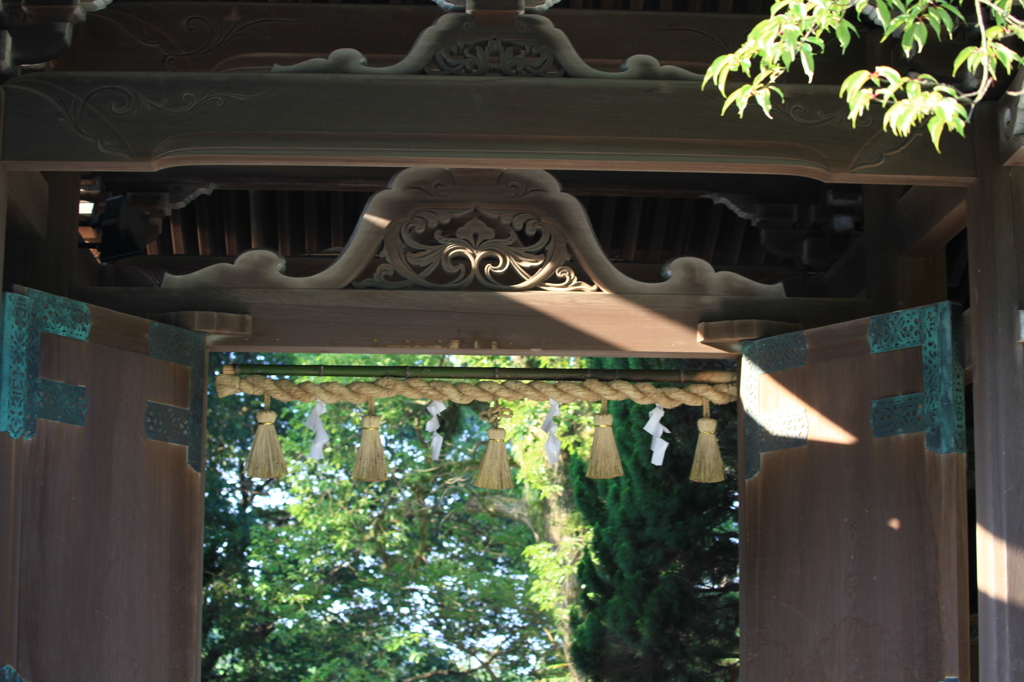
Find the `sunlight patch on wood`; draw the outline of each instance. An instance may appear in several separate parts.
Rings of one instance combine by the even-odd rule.
[[[998,602],[1009,604],[1018,608],[1024,608],[1024,594],[1019,590],[1010,590],[1010,583],[1012,579],[1008,574],[1008,568],[1024,565],[1024,548],[1012,543],[1008,543],[1006,539],[993,535],[990,531],[979,524],[977,528],[977,545],[978,567],[977,579],[979,592]]]
[[[766,374],[760,379],[770,385],[770,390],[761,393],[777,396],[778,405],[775,409],[787,412],[801,409],[806,410],[809,426],[808,440],[846,445],[852,445],[859,442],[858,438],[838,424],[830,419],[784,386],[772,375]]]

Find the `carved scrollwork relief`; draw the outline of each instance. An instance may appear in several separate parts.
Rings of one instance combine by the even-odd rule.
[[[152,112],[174,115],[187,115],[207,107],[223,107],[230,102],[241,102],[254,100],[269,94],[271,89],[252,94],[220,91],[185,91],[178,94],[178,102],[151,96],[124,85],[101,85],[81,95],[43,77],[21,78],[4,85],[7,90],[25,90],[44,100],[57,112],[57,120],[71,129],[75,135],[95,146],[96,150],[108,156],[131,160],[134,153],[131,143],[119,129],[118,120]]]
[[[317,58],[289,66],[274,65],[273,71],[283,73],[488,75],[519,76],[568,76],[582,78],[654,79],[700,81],[702,76],[674,66],[663,65],[649,55],[634,55],[625,60],[621,71],[616,73],[600,71],[586,64],[575,50],[565,34],[548,19],[538,15],[522,15],[510,26],[481,26],[472,15],[450,14],[442,17],[422,33],[406,57],[396,64],[384,67],[368,67],[366,58],[357,50],[345,48],[333,51],[327,58]]]
[[[272,17],[261,17],[252,19],[228,18],[215,24],[209,18],[199,15],[187,17],[181,22],[169,26],[163,23],[156,25],[128,12],[113,9],[103,13],[102,18],[114,24],[139,44],[158,49],[167,71],[177,71],[181,65],[187,66],[189,60],[215,51],[237,39],[244,37],[255,28],[268,24],[291,23],[301,23],[301,20]]]
[[[563,76],[566,72],[560,65],[554,52],[546,46],[534,42],[508,40],[493,37],[479,40],[454,41],[436,52],[433,63],[427,65],[424,70],[427,74],[452,75],[550,76]]]
[[[923,127],[919,127],[905,137],[897,137],[885,131],[878,131],[861,149],[851,165],[851,172],[858,173],[884,165],[888,159],[905,151],[925,132]]]
[[[665,282],[640,282],[621,274],[603,254],[587,215],[578,200],[562,191],[555,177],[542,170],[494,170],[419,168],[399,172],[387,188],[370,198],[348,245],[333,264],[321,273],[303,278],[284,275],[284,258],[272,250],[258,249],[240,254],[233,264],[217,264],[183,276],[165,275],[162,287],[363,288],[483,289],[505,291],[536,290],[635,294],[646,293],[771,297],[785,296],[781,285],[762,285],[731,272],[716,273],[708,262],[694,258],[677,258],[664,266]]]
[[[380,257],[386,261],[378,266],[371,277],[353,284],[357,288],[404,288],[414,286],[430,289],[465,289],[476,285],[493,290],[597,291],[597,287],[579,280],[573,268],[565,264],[570,260],[565,233],[554,226],[544,224],[532,214],[511,212],[490,214],[476,212],[467,220],[459,220],[442,212],[424,211],[388,231]]]

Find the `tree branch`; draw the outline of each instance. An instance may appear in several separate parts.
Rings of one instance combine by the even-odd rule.
[[[500,652],[500,648],[495,648],[490,654],[486,661],[483,661],[479,666],[462,671],[455,669],[447,669],[437,670],[412,676],[404,679],[402,682],[420,682],[441,675],[454,675],[463,676],[468,675],[483,669],[493,676],[494,674],[488,666],[493,662]]]
[[[467,503],[466,507],[469,511],[485,513],[495,517],[509,520],[523,524],[538,538],[538,533],[534,527],[525,501],[519,498],[514,498],[503,495],[475,495]]]

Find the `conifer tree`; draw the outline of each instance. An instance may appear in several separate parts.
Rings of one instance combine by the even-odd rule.
[[[573,615],[573,663],[595,682],[690,682],[729,679],[738,654],[738,551],[735,464],[735,405],[713,408],[713,416],[719,420],[719,436],[729,476],[722,484],[695,484],[688,479],[696,440],[697,409],[685,407],[667,411],[663,422],[671,432],[669,449],[662,467],[651,465],[650,438],[643,430],[651,407],[621,402],[611,406],[625,477],[598,482],[585,478],[586,462],[575,459],[570,472],[578,507],[593,530],[593,541],[579,567],[580,598]],[[591,361],[592,366],[608,368],[679,368],[680,361],[600,359]]]

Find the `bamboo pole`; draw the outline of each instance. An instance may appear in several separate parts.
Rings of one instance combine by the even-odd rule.
[[[589,379],[605,381],[620,380],[634,382],[686,383],[701,383],[716,384],[736,382],[736,373],[727,371],[643,370],[609,370],[578,368],[555,369],[533,368],[392,366],[291,365],[230,364],[222,366],[222,373],[226,375],[308,376],[368,378],[389,377],[407,379],[413,378],[432,379],[581,381]]]

